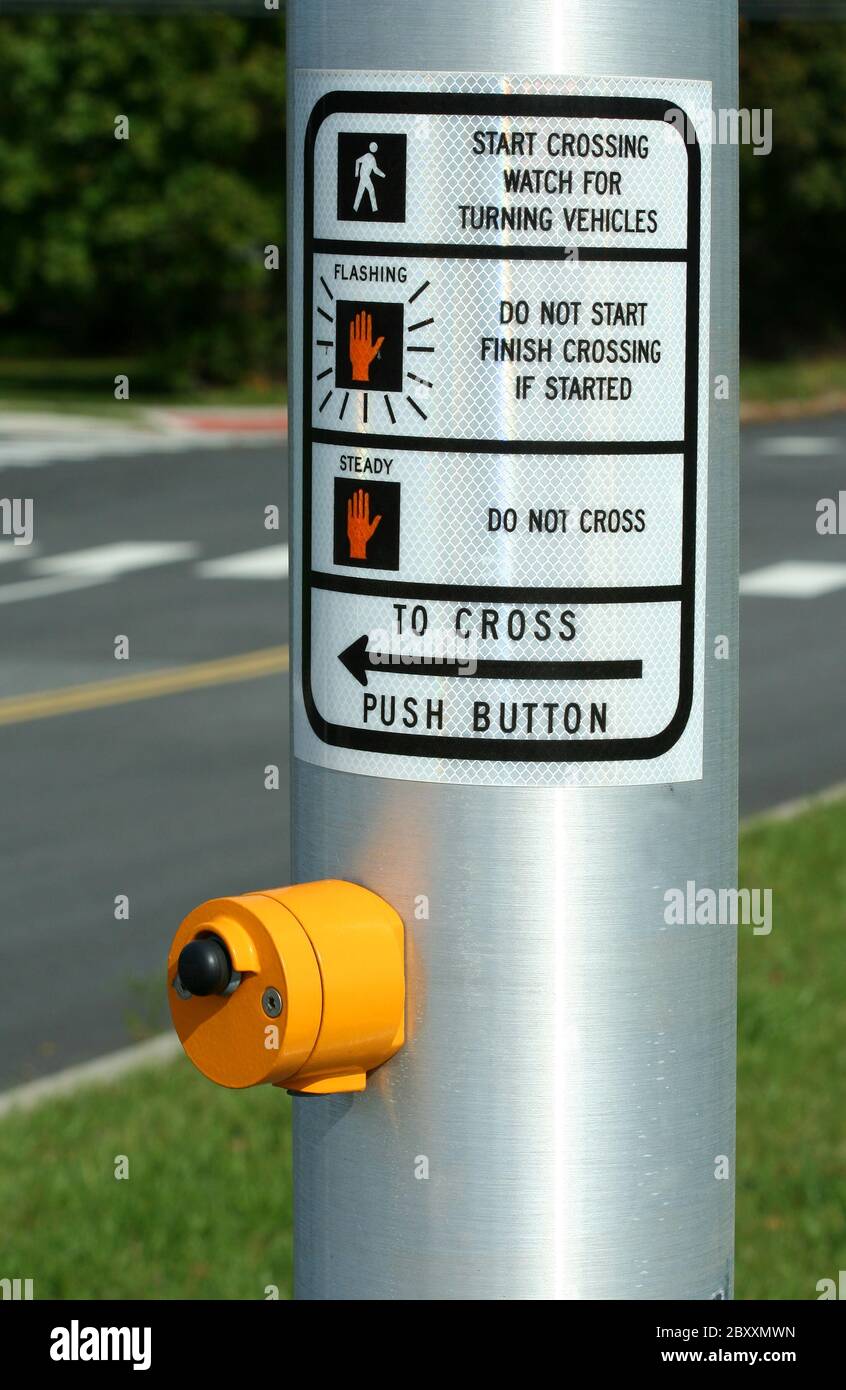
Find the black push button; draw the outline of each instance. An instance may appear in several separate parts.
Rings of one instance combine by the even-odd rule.
[[[223,994],[229,986],[232,975],[232,966],[228,953],[220,940],[213,937],[195,939],[184,948],[179,956],[178,969],[179,980],[185,990],[195,996],[208,996],[214,994]]]

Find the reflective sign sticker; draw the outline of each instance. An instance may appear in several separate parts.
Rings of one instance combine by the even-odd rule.
[[[708,392],[708,273],[711,84],[647,79],[550,79],[463,74],[299,72],[297,78],[291,409],[294,478],[295,752],[329,768],[392,778],[489,785],[602,786],[693,780],[702,776],[703,661]]]

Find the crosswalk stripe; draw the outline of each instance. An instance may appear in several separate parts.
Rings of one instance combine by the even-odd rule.
[[[61,576],[26,580],[0,585],[0,604],[8,604],[53,596],[94,586],[102,581],[94,577],[80,576]]]
[[[287,578],[289,571],[289,554],[287,544],[278,544],[197,563],[196,572],[199,577],[210,579],[276,580]]]
[[[757,452],[772,457],[818,457],[842,455],[844,451],[843,439],[818,435],[796,436],[773,435],[760,439],[757,443]]]
[[[814,598],[828,594],[846,586],[846,564],[814,562],[784,561],[753,571],[741,577],[740,592],[742,596],[795,598],[800,599]]]
[[[3,540],[0,544],[0,564],[17,561],[32,560],[37,553],[37,548],[34,544],[24,545],[16,545],[12,540]]]
[[[134,571],[165,565],[194,558],[199,553],[199,546],[191,542],[147,542],[123,541],[52,555],[33,562],[33,569],[37,574],[61,577],[82,577],[106,580]]]

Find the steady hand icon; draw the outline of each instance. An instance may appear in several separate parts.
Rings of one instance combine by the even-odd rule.
[[[349,542],[351,559],[367,560],[367,547],[382,519],[381,514],[370,520],[370,494],[363,489],[358,489],[349,500],[347,506],[347,535]]]

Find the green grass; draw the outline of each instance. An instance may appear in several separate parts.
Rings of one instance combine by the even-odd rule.
[[[0,1274],[34,1278],[36,1298],[264,1298],[266,1285],[277,1285],[282,1298],[290,1292],[291,1228],[290,1101],[275,1088],[233,1094],[211,1086],[185,1062],[125,1079],[119,1085],[48,1103],[35,1112],[9,1116],[0,1123]],[[772,888],[774,927],[769,937],[740,931],[737,1297],[815,1299],[817,1282],[846,1268],[846,905],[846,803],[819,807],[794,821],[753,825],[742,837],[742,881],[750,887]],[[129,1157],[129,1180],[114,1179],[115,1157]]]
[[[742,835],[742,879],[749,886],[773,888],[773,931],[767,938],[742,929],[740,949],[737,1194],[737,1294],[743,1298],[815,1299],[817,1282],[846,1267],[846,803],[819,807],[796,820],[752,826]]]
[[[290,1098],[272,1086],[235,1094],[210,1085],[185,1061],[124,1079],[120,1085],[45,1104],[36,1111],[8,1116],[0,1126],[0,1273],[35,1279],[35,1298],[116,1299],[264,1299],[266,1286],[277,1285],[280,1299],[290,1296],[291,1226]],[[118,1154],[129,1158],[129,1179],[114,1177]]]
[[[790,403],[808,404],[816,400],[834,395],[846,395],[846,355],[827,355],[816,357],[803,356],[794,360],[769,362],[745,361],[741,364],[741,398],[744,404],[784,405]]]
[[[287,398],[282,380],[258,379],[227,387],[201,386],[173,390],[156,359],[98,358],[58,359],[24,355],[0,358],[0,410],[30,410],[63,412],[121,418],[124,422],[139,419],[138,407],[191,405],[208,406],[277,406]],[[128,375],[130,383],[129,401],[115,401],[113,380],[120,374]]]

